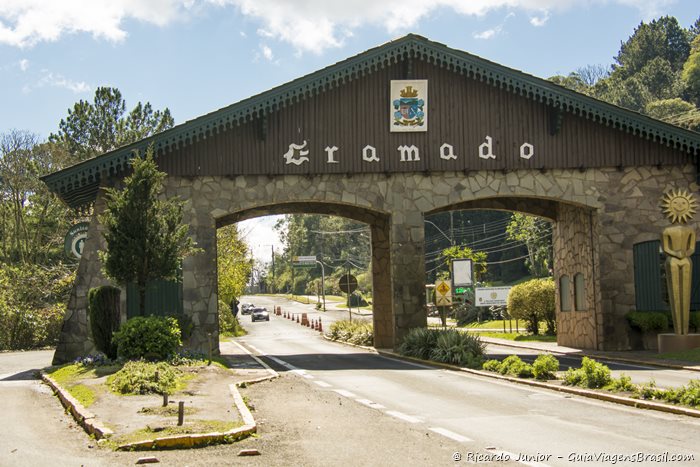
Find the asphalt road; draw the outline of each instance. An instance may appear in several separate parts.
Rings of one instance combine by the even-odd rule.
[[[466,461],[470,452],[490,456],[500,454],[530,465],[572,465],[575,460],[588,460],[590,465],[649,465],[661,457],[650,457],[639,463],[640,456],[623,460],[619,455],[632,456],[694,455],[695,459],[675,465],[697,465],[700,460],[696,435],[700,432],[700,420],[686,417],[625,407],[609,403],[501,382],[489,378],[414,364],[383,357],[366,351],[325,341],[316,332],[273,315],[270,322],[243,323],[250,333],[240,340],[255,353],[262,355],[279,370],[292,373],[306,381],[310,397],[321,392],[335,392],[352,403],[374,408],[377,417],[390,417],[400,423],[423,428],[458,443]],[[255,302],[269,307],[281,301],[257,296]],[[297,305],[281,304],[295,309]]]

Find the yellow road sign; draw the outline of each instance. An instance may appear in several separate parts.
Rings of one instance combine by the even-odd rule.
[[[435,283],[436,299],[436,306],[447,306],[452,305],[452,288],[450,282],[445,280],[440,280]]]

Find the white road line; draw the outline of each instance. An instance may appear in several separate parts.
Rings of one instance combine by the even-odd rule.
[[[458,442],[464,443],[474,441],[471,439],[463,436],[446,429],[441,428],[437,427],[431,427],[430,430],[441,435]]]
[[[253,358],[257,362],[264,367],[271,376],[276,377],[278,376],[278,373],[257,356],[253,354],[240,344],[238,342],[232,341],[233,345],[234,344],[247,354]],[[259,350],[252,346],[251,346],[257,353],[263,354]]]
[[[386,408],[386,407],[380,404],[367,399],[355,399],[357,403],[358,402],[371,408],[378,409],[382,409]]]
[[[317,380],[313,382],[321,387],[328,388],[332,387],[332,385],[325,382],[323,381]]]
[[[349,398],[356,398],[357,396],[351,392],[341,389],[335,389],[334,392],[335,392],[342,396]]]
[[[409,415],[407,415],[397,411],[386,411],[385,413],[396,418],[398,418],[407,422],[412,423],[419,423],[422,422],[418,419]]]

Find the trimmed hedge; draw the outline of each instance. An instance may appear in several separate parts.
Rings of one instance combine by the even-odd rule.
[[[129,320],[114,334],[113,339],[117,346],[119,356],[129,359],[166,360],[177,352],[181,345],[181,335],[177,319],[172,317],[147,316],[149,317],[135,317]]]
[[[650,312],[630,311],[625,316],[631,326],[643,332],[666,331],[669,327],[669,322],[667,314],[664,312]]]
[[[117,347],[113,340],[113,333],[119,329],[120,325],[120,289],[112,286],[100,286],[102,287],[93,288],[88,291],[88,309],[93,340],[97,349],[105,354],[108,358],[114,360],[117,356]]]

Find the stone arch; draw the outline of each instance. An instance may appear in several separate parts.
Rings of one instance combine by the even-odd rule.
[[[526,196],[496,196],[485,198],[469,200],[440,207],[426,214],[455,210],[498,210],[519,212],[541,217],[553,222],[553,260],[552,270],[555,286],[555,301],[557,321],[557,340],[560,345],[587,348],[599,348],[602,321],[601,312],[600,292],[598,228],[598,212],[593,207],[550,198]],[[573,277],[585,271],[585,307],[578,310],[562,312],[560,277]]]
[[[216,219],[217,228],[252,218],[280,214],[317,214],[330,215],[349,218],[367,224],[370,229],[370,234],[372,266],[374,342],[376,347],[392,348],[394,344],[394,330],[391,264],[391,251],[389,242],[390,234],[390,217],[388,213],[353,205],[338,203],[310,201],[297,201],[277,204],[267,204],[241,209]]]

